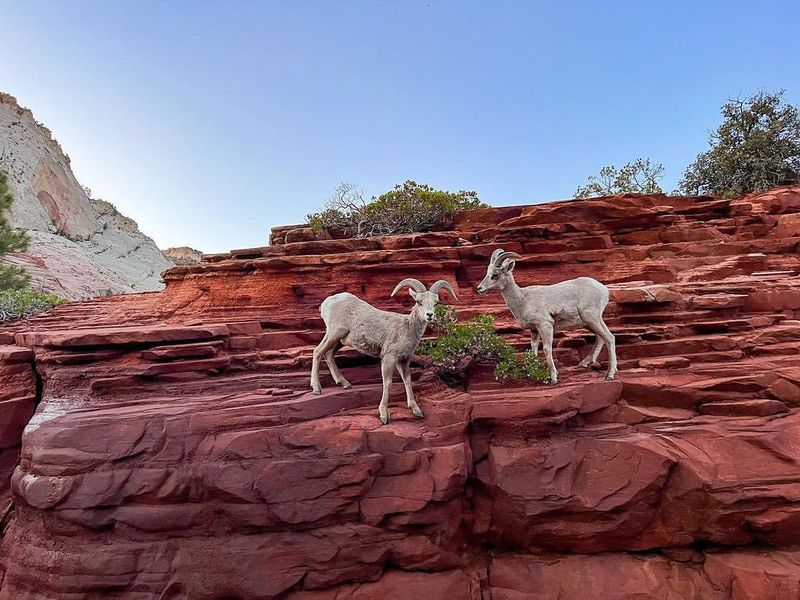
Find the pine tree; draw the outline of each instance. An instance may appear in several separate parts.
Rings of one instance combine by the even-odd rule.
[[[23,288],[28,284],[28,278],[22,269],[7,264],[3,264],[2,259],[5,254],[16,252],[22,252],[27,249],[29,240],[25,232],[13,229],[7,221],[6,214],[13,202],[13,198],[8,185],[6,174],[0,171],[0,290],[11,290]]]

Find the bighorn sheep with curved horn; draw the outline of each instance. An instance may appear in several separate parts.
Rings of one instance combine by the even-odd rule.
[[[614,336],[603,321],[603,313],[609,301],[609,289],[596,280],[588,277],[582,277],[550,285],[536,285],[522,288],[516,284],[512,273],[516,259],[522,258],[519,254],[498,249],[491,256],[486,275],[476,290],[482,294],[491,289],[499,289],[510,310],[521,326],[531,331],[531,346],[534,353],[538,353],[539,339],[542,341],[550,374],[550,383],[556,384],[558,375],[552,356],[552,344],[555,327],[564,328],[586,327],[596,334],[595,348],[577,366],[588,367],[596,361],[604,343],[608,346],[609,362],[606,379],[611,381],[617,373],[617,361]]]
[[[383,383],[383,392],[379,407],[379,416],[384,425],[390,421],[388,403],[394,368],[398,370],[405,387],[408,406],[414,415],[420,418],[424,416],[413,395],[409,363],[429,323],[433,320],[435,307],[439,302],[439,291],[445,288],[457,301],[457,295],[448,282],[443,280],[436,281],[429,290],[418,279],[408,278],[397,284],[391,296],[406,286],[416,303],[410,314],[406,315],[380,310],[346,291],[325,298],[320,307],[321,316],[326,326],[326,333],[320,344],[314,349],[311,376],[311,386],[315,394],[322,393],[319,378],[320,359],[324,357],[335,382],[348,389],[352,385],[344,378],[334,359],[334,353],[340,344],[350,346],[367,355],[380,357]]]

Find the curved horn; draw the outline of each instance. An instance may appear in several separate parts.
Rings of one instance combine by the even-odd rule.
[[[494,250],[490,258],[490,264],[494,264],[496,259],[501,254],[505,251],[501,248],[499,248]]]
[[[425,287],[419,280],[412,278],[407,278],[398,283],[394,290],[391,294],[392,297],[400,290],[405,287],[409,287],[414,289],[418,293],[427,291]]]
[[[443,280],[439,280],[432,284],[429,291],[439,294],[438,293],[441,289],[445,289],[452,295],[455,300],[458,300],[458,296],[452,287],[447,281]]]
[[[523,257],[517,253],[513,252],[502,252],[497,255],[493,264],[496,266],[500,266],[506,259],[520,259]]]

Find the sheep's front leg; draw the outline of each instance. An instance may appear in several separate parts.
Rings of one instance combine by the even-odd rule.
[[[556,384],[558,381],[558,373],[554,362],[552,345],[553,341],[554,329],[552,324],[548,323],[543,323],[538,328],[542,341],[549,371],[550,371],[549,384]]]
[[[539,332],[535,329],[531,329],[531,349],[534,356],[538,355],[539,346],[540,342],[540,337]]]
[[[379,407],[379,417],[384,424],[388,424],[390,420],[388,405],[392,381],[393,372],[396,365],[396,359],[388,357],[383,357],[381,363],[381,367],[383,386],[382,396]]]
[[[409,361],[398,361],[397,369],[404,384],[407,398],[407,404],[408,406],[416,417],[423,418],[424,415],[421,409],[415,400],[412,385]]]

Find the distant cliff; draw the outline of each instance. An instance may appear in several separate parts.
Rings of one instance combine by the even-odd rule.
[[[177,266],[188,266],[201,263],[202,261],[203,254],[201,251],[185,246],[180,247],[174,247],[168,248],[163,251],[163,254]]]
[[[11,225],[29,231],[31,243],[28,253],[12,257],[9,261],[24,267],[31,275],[33,287],[74,299],[110,294],[162,289],[160,273],[174,264],[161,253],[154,241],[139,231],[136,222],[122,215],[108,202],[89,198],[71,171],[69,158],[47,128],[36,121],[31,111],[20,106],[14,97],[0,92],[0,168],[7,172],[15,200],[10,215]]]

